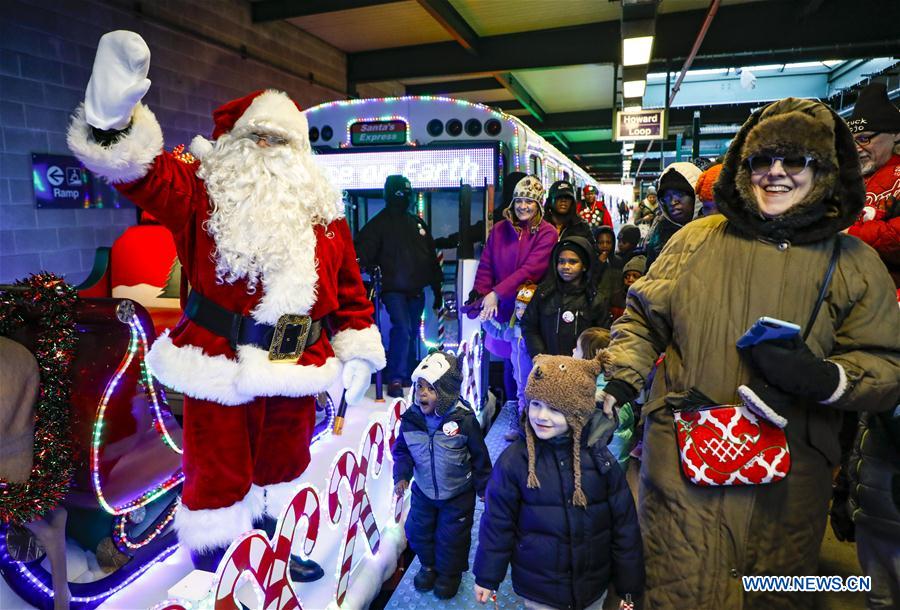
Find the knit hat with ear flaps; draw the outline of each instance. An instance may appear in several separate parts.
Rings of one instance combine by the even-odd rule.
[[[736,230],[750,237],[758,237],[772,241],[789,241],[799,244],[821,241],[850,226],[856,218],[864,203],[865,195],[858,157],[850,131],[842,119],[824,104],[809,100],[787,98],[771,104],[753,114],[745,123],[733,141],[726,155],[720,175],[713,188],[719,210]],[[748,156],[765,153],[775,156],[808,155],[817,161],[811,190],[802,201],[780,216],[773,218],[763,218],[751,186],[751,173],[747,163]]]
[[[573,440],[573,462],[575,485],[573,504],[586,508],[587,500],[581,486],[581,460],[580,455],[582,431],[595,408],[595,398],[596,380],[609,358],[606,350],[601,350],[594,360],[582,360],[564,356],[537,355],[534,359],[534,364],[526,385],[525,394],[527,400],[539,400],[563,414],[572,432]],[[535,433],[527,419],[527,408],[523,414],[528,459],[528,471],[527,488],[541,487],[536,472]]]
[[[428,354],[418,365],[411,375],[411,379],[414,387],[420,377],[428,382],[434,389],[437,394],[437,400],[435,406],[436,415],[443,416],[456,404],[459,397],[462,383],[462,372],[460,368],[461,364],[457,357],[448,352],[435,351]]]

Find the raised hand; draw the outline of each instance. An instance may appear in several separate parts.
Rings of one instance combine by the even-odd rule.
[[[100,130],[123,130],[129,125],[133,109],[146,93],[151,83],[147,76],[149,68],[150,52],[146,42],[136,33],[123,30],[117,30],[104,35],[99,42],[91,76],[85,94],[85,116],[88,124]]]

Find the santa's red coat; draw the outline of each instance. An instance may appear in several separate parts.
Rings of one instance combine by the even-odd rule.
[[[105,150],[91,140],[86,122],[81,135],[77,116],[69,135],[69,144],[89,169],[110,179],[120,191],[172,231],[183,272],[192,288],[226,309],[272,325],[283,314],[306,314],[324,323],[329,332],[323,332],[317,342],[306,348],[297,365],[270,362],[266,351],[246,344],[233,351],[227,340],[184,317],[174,328],[157,339],[147,357],[153,373],[165,384],[189,396],[231,405],[246,403],[257,396],[309,396],[327,389],[341,373],[341,363],[356,358],[369,362],[373,371],[384,367],[384,352],[379,334],[372,321],[373,308],[362,283],[349,228],[344,218],[337,215],[327,226],[314,226],[316,265],[298,265],[251,291],[242,279],[228,284],[217,280],[214,258],[215,246],[212,236],[203,228],[212,208],[204,183],[196,174],[200,163],[185,161],[162,149],[162,135],[155,117],[141,104],[135,110],[127,140],[116,144],[116,159],[104,157]]]

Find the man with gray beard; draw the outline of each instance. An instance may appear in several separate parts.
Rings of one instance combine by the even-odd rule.
[[[69,147],[88,169],[112,182],[116,188],[172,231],[183,272],[191,287],[180,323],[156,339],[146,359],[159,380],[184,394],[184,483],[182,501],[175,522],[181,544],[189,549],[196,568],[214,571],[226,548],[241,534],[258,526],[273,533],[276,519],[301,485],[310,458],[309,445],[315,420],[314,396],[340,379],[350,404],[362,400],[372,373],[386,364],[380,334],[372,322],[373,307],[365,294],[341,200],[313,161],[306,119],[297,105],[282,91],[257,91],[215,110],[213,141],[195,138],[189,155],[164,152],[161,129],[152,112],[140,102],[148,88],[149,49],[138,34],[119,30],[101,37],[84,104],[76,112],[68,133]],[[293,559],[290,572],[293,580],[314,580],[323,574],[317,564]]]

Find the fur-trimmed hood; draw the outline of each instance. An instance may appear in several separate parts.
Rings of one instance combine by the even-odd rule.
[[[770,104],[756,112],[745,122],[726,153],[722,170],[713,190],[719,210],[738,231],[746,235],[774,241],[788,240],[794,243],[811,243],[822,240],[850,226],[862,209],[865,193],[858,157],[850,131],[845,122],[826,105],[816,101],[788,98]],[[775,154],[807,154],[817,159],[817,167],[813,187],[806,199],[779,217],[766,219],[760,213],[750,187],[750,171],[746,164],[747,156],[761,150]]]

